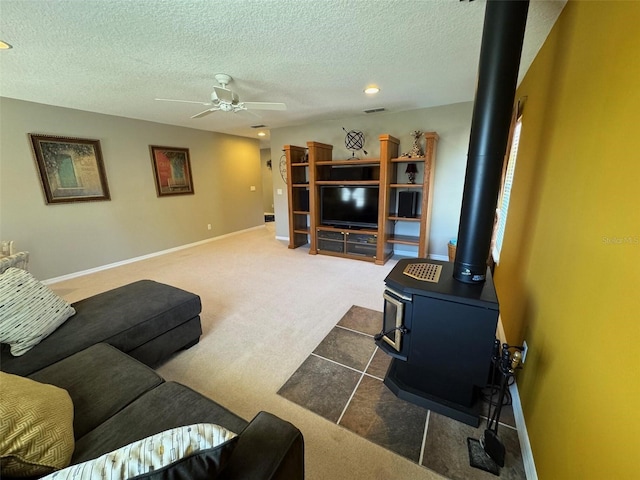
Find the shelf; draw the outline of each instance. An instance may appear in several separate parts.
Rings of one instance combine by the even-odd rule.
[[[324,165],[334,166],[355,165],[376,165],[380,164],[380,159],[354,159],[350,160],[336,160],[318,161],[314,163],[319,166]]]
[[[290,145],[284,145],[287,160],[289,217],[289,249],[309,244],[309,255],[323,254],[370,261],[382,266],[393,254],[394,243],[416,247],[416,253],[419,258],[427,256],[433,192],[435,150],[438,137],[435,132],[425,132],[423,138],[423,157],[400,157],[400,140],[388,134],[379,135],[380,148],[378,158],[368,158],[332,159],[333,145],[317,142],[306,142],[307,148]],[[379,187],[378,209],[380,213],[377,227],[360,230],[322,226],[321,205],[322,191],[325,186],[341,186],[354,188]],[[405,191],[410,195],[419,191],[419,205],[414,206],[420,214],[411,218],[398,216],[400,197],[404,200]],[[409,163],[421,163],[419,170],[423,175],[416,176],[418,183],[399,183],[409,178],[400,174]],[[394,235],[397,230],[408,235]]]
[[[394,214],[390,214],[388,218],[389,220],[398,221],[416,222],[420,222],[421,221],[421,217],[420,216],[414,217],[400,217]]]
[[[358,234],[377,235],[379,231],[370,229],[357,229],[341,228],[324,225],[319,225],[316,230],[330,231],[344,233],[354,234]]]
[[[423,184],[413,184],[405,183],[401,184],[395,183],[388,185],[392,188],[400,188],[421,189],[423,188]]]
[[[419,162],[423,162],[425,161],[425,157],[423,155],[422,157],[418,157],[406,158],[407,157],[392,158],[391,161],[393,163],[406,163]]]
[[[342,180],[338,181],[332,180],[324,180],[320,181],[316,181],[315,184],[318,185],[334,185],[339,186],[343,185],[354,186],[363,185],[361,186],[372,185],[379,185],[381,181],[377,180],[356,180],[358,181],[350,180]]]
[[[389,243],[409,245],[419,246],[419,237],[402,235],[393,235],[388,238]]]

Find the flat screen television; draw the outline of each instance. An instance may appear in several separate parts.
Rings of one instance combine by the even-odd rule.
[[[378,208],[379,186],[321,186],[320,195],[320,220],[323,225],[352,228],[378,228]]]

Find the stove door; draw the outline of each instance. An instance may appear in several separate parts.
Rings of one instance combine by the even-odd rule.
[[[381,333],[377,338],[376,344],[388,354],[396,358],[406,360],[409,347],[407,340],[410,326],[412,300],[411,297],[391,289],[387,287],[383,295],[384,300],[383,321],[383,328]]]

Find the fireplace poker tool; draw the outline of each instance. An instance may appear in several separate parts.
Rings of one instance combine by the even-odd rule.
[[[498,398],[492,411],[492,402],[490,402],[487,420],[487,427],[479,441],[471,438],[467,438],[471,466],[484,470],[495,475],[499,475],[500,469],[505,463],[505,447],[498,434],[499,420],[507,389],[516,369],[520,366],[522,355],[520,346],[511,347],[506,343],[502,345],[502,351],[500,355],[500,342],[496,338],[492,356],[492,370],[490,383],[492,390],[492,397],[496,379],[496,371],[500,376],[500,384],[498,392]],[[516,350],[512,355],[510,351],[512,348]]]

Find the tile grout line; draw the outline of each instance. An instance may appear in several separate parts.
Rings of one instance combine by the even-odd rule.
[[[346,327],[336,324],[335,327],[338,328],[342,329],[355,333],[366,336],[372,338],[374,338],[374,335],[369,334],[356,330]]]
[[[312,352],[310,355],[330,362],[348,369],[361,374],[365,374],[364,373],[363,371],[347,365],[345,365],[334,360],[322,356]]]
[[[345,406],[342,411],[341,414],[336,422],[337,425],[339,425],[342,419],[356,392],[365,375],[364,371],[365,372],[371,363],[376,353],[378,348],[376,347],[363,371],[362,370],[361,375]]]
[[[427,413],[424,430],[422,442],[419,459],[418,464],[422,466],[423,466],[424,454],[426,443],[427,432],[429,423],[431,410],[428,410]]]

